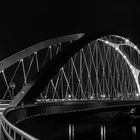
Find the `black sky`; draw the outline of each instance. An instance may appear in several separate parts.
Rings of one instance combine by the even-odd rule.
[[[29,2],[11,3],[1,4],[0,7],[0,60],[6,57],[31,45],[47,39],[65,34],[68,34],[80,32],[91,32],[95,33],[102,32],[111,32],[109,31],[121,33],[139,45],[140,43],[140,23],[139,25],[140,11],[139,4],[133,1],[120,2],[111,0],[109,1],[106,0],[102,1],[95,1],[95,0],[90,3],[88,1],[84,2],[65,1],[51,1],[41,2],[35,3],[35,0],[33,3]]]

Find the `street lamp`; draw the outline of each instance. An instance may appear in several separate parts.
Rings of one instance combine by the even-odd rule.
[[[14,98],[14,90],[16,86],[16,84],[14,83],[10,83],[9,87],[12,89],[12,98]]]
[[[71,94],[68,94],[68,100],[71,100],[72,98]]]

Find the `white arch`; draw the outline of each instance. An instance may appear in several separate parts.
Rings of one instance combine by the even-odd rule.
[[[140,70],[134,67],[130,62],[124,53],[120,50],[120,46],[122,45],[126,45],[132,48],[138,52],[138,54],[140,54],[140,50],[138,49],[136,45],[135,45],[127,39],[123,37],[116,35],[110,35],[118,38],[122,38],[120,39],[124,40],[124,43],[120,44],[113,43],[107,40],[101,39],[96,39],[103,42],[108,45],[109,45],[115,49],[124,59],[128,65],[130,69],[135,80],[138,91],[139,96],[140,94],[140,86],[138,78],[140,73]]]

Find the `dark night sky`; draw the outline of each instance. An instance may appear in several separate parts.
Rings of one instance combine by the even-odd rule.
[[[31,45],[47,39],[65,34],[68,34],[80,32],[91,32],[95,33],[102,32],[106,32],[110,31],[119,32],[123,34],[131,40],[135,42],[139,45],[140,43],[140,23],[139,25],[140,11],[139,4],[134,2],[135,1],[130,2],[128,1],[124,2],[120,1],[115,2],[114,0],[107,1],[107,0],[88,3],[89,2],[84,3],[81,1],[80,3],[72,1],[64,1],[66,2],[54,1],[56,2],[50,0],[45,2],[33,3],[22,3],[20,0],[20,3],[15,3],[1,4],[0,11],[0,60],[6,57]]]

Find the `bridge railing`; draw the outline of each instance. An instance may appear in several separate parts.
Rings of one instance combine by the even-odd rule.
[[[1,126],[2,128],[3,134],[7,139],[14,140],[36,140],[38,139],[34,137],[29,134],[28,134],[17,127],[18,123],[22,122],[24,120],[32,118],[35,116],[46,115],[50,114],[61,113],[77,110],[84,109],[88,107],[90,108],[91,107],[91,103],[86,102],[87,104],[87,106],[86,106],[82,103],[85,101],[81,101],[77,102],[73,101],[67,107],[67,102],[60,102],[62,101],[54,102],[52,101],[48,103],[38,104],[33,104],[20,107],[15,107],[7,108],[3,113],[2,118],[2,122]]]
[[[26,133],[20,129],[19,129],[13,125],[8,121],[7,121],[5,117],[2,117],[2,125],[1,125],[3,133],[4,133],[5,137],[6,137],[11,140],[18,140],[16,139],[21,140],[38,140],[36,138]]]
[[[33,131],[29,134],[26,133],[20,129],[19,129],[22,124],[25,120],[28,120],[29,121],[35,117],[43,115],[50,115],[66,113],[75,113],[87,111],[86,113],[89,112],[97,112],[97,111],[101,112],[110,111],[115,109],[122,110],[128,110],[128,111],[134,108],[139,108],[139,101],[113,101],[107,100],[109,101],[100,101],[102,102],[94,101],[96,102],[88,101],[81,101],[57,102],[51,102],[39,104],[26,105],[21,107],[12,107],[7,109],[3,112],[2,121],[2,131],[5,137],[9,140],[37,140],[37,138],[33,137],[32,134]]]

